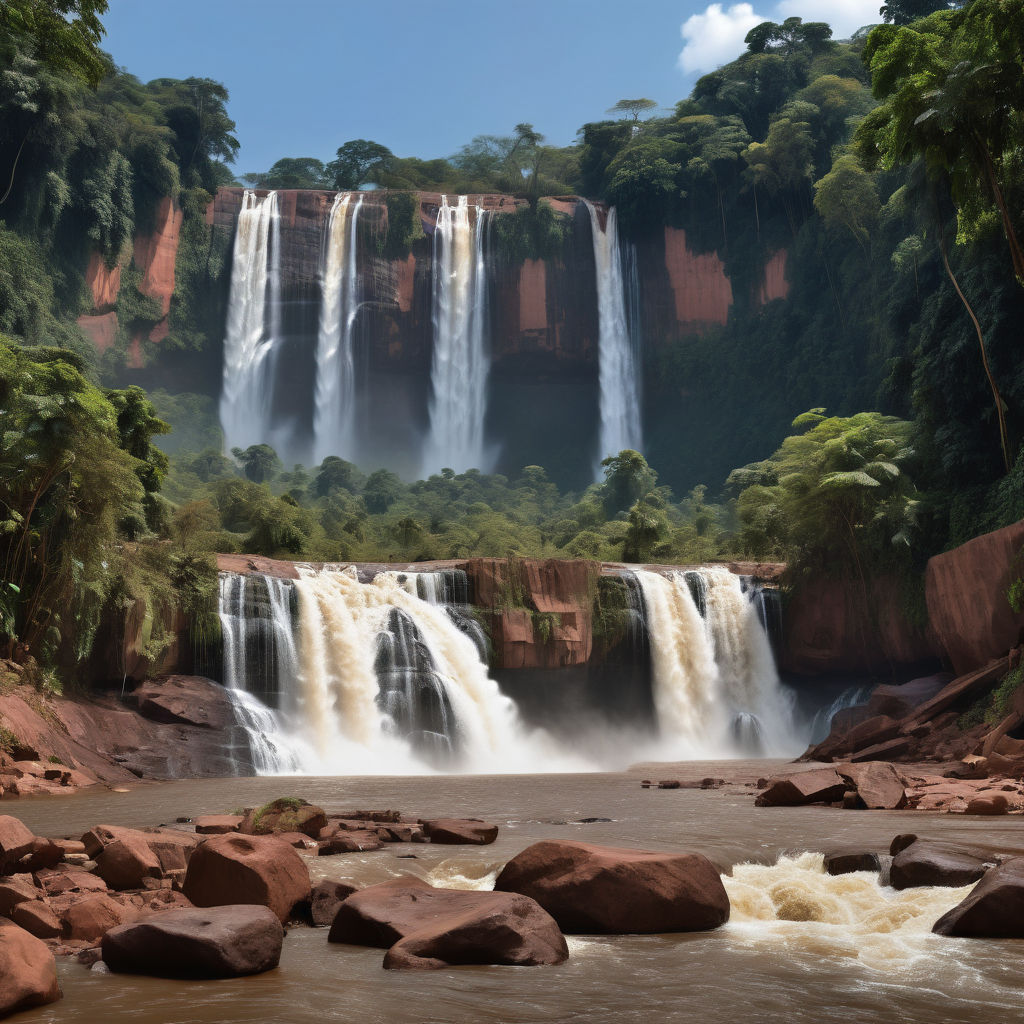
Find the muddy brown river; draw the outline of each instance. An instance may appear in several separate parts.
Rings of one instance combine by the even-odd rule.
[[[142,786],[126,794],[82,792],[67,798],[26,800],[4,806],[40,835],[77,836],[96,823],[142,826],[259,804],[281,795],[299,795],[332,811],[389,808],[421,816],[479,816],[502,826],[497,843],[481,848],[392,845],[379,851],[310,860],[311,874],[368,884],[408,872],[440,885],[488,889],[499,866],[532,842],[547,838],[573,838],[612,845],[703,852],[724,870],[732,907],[731,922],[715,932],[669,936],[571,937],[569,962],[556,968],[464,967],[438,972],[384,972],[382,950],[327,944],[326,931],[295,927],[288,933],[280,968],[263,976],[229,981],[181,982],[90,972],[71,959],[58,962],[64,1000],[18,1016],[17,1021],[159,1024],[356,1021],[389,1024],[569,1022],[693,1021],[702,1024],[885,1022],[940,1024],[1024,1021],[1024,941],[954,940],[931,935],[931,924],[970,890],[926,889],[896,893],[865,873],[832,879],[822,872],[820,853],[849,843],[885,851],[893,835],[904,831],[1007,853],[1024,853],[1024,818],[988,819],[904,812],[843,811],[825,808],[754,808],[753,791],[738,785],[711,791],[640,789],[640,778],[726,776],[741,780],[768,774],[778,765],[764,761],[635,769],[620,774],[252,779],[202,780]]]

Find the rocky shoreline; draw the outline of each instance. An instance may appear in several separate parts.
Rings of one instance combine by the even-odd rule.
[[[339,879],[313,880],[311,858],[335,858],[400,844],[490,845],[498,838],[499,826],[471,818],[414,818],[389,809],[330,813],[299,798],[280,798],[260,807],[144,829],[97,825],[77,839],[36,837],[16,817],[0,815],[0,963],[6,982],[0,997],[0,1016],[59,999],[54,956],[75,957],[87,969],[176,978],[240,977],[276,968],[289,928],[327,928],[327,942],[385,949],[382,965],[387,970],[428,970],[465,964],[556,965],[570,957],[565,935],[631,935],[711,931],[730,920],[730,898],[721,878],[733,873],[698,853],[611,847],[565,839],[536,841],[511,857],[499,870],[492,890],[437,887],[409,873],[363,888]],[[896,891],[920,887],[976,888],[931,926],[938,935],[1024,939],[1024,921],[1013,910],[1024,897],[1024,859],[901,833],[884,849],[845,847],[824,851],[824,870],[830,876],[865,871]],[[771,785],[807,786],[827,768],[792,772]],[[716,786],[749,788],[749,782],[716,782]]]

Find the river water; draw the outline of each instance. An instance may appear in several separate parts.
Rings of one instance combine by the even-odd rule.
[[[281,795],[300,795],[332,812],[389,808],[420,816],[479,816],[501,825],[498,842],[485,848],[391,845],[380,851],[310,860],[311,874],[368,884],[408,872],[443,886],[488,888],[501,865],[535,840],[570,837],[610,845],[702,852],[730,874],[725,880],[733,906],[731,922],[715,932],[672,936],[570,937],[570,961],[556,968],[468,967],[425,973],[383,972],[383,951],[327,944],[325,931],[297,927],[288,932],[280,969],[258,977],[217,982],[182,982],[94,973],[67,959],[58,964],[65,999],[17,1018],[28,1021],[158,1024],[350,1021],[390,1024],[564,1022],[684,1021],[719,1024],[783,1021],[793,1024],[1024,1021],[1024,943],[1012,941],[953,940],[931,935],[931,925],[970,890],[912,890],[898,895],[865,873],[836,879],[823,875],[819,853],[848,844],[885,851],[893,835],[907,831],[1004,853],[1024,853],[1024,820],[954,817],[913,812],[845,811],[827,808],[754,808],[754,788],[741,785],[780,767],[765,761],[639,767],[618,774],[193,780],[62,798],[23,800],[9,807],[38,834],[77,836],[94,823],[145,825],[255,805]],[[736,783],[719,790],[644,790],[640,778],[699,778],[724,774]]]

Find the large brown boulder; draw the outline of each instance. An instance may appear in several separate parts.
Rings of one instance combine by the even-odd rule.
[[[234,716],[229,703],[223,696],[222,688],[204,678],[180,675],[171,675],[161,679],[144,682],[125,698],[125,703],[136,708],[142,716],[158,723],[200,727],[219,731],[234,725]]]
[[[766,789],[758,795],[755,802],[756,806],[793,806],[842,800],[848,783],[832,768],[800,772],[785,777],[769,779]]]
[[[8,815],[0,815],[0,873],[6,873],[16,866],[22,857],[31,852],[35,836],[19,819]]]
[[[895,854],[891,868],[890,880],[893,887],[898,890],[915,887],[928,886],[961,887],[978,881],[992,865],[970,854],[948,848],[932,841],[918,839]]]
[[[102,959],[112,971],[175,978],[227,978],[261,973],[275,968],[279,963],[284,934],[282,924],[270,908],[250,905],[236,905],[201,909],[170,910],[108,931],[102,941]]]
[[[468,845],[488,845],[495,841],[499,831],[498,826],[486,823],[478,819],[433,819],[422,821],[424,831],[433,844]]]
[[[988,938],[1024,938],[1024,858],[1013,858],[988,871],[964,900],[941,917],[932,928],[935,933],[948,936]]]
[[[0,919],[0,1017],[56,1001],[62,994],[57,980],[55,960],[46,944],[15,924]]]
[[[163,875],[159,859],[148,844],[141,837],[127,836],[106,846],[96,858],[96,874],[104,880],[110,888],[117,890],[138,889],[143,887],[145,878],[160,879]]]
[[[827,874],[837,876],[855,872],[879,872],[881,865],[879,855],[874,852],[856,848],[833,851],[824,855],[824,867]]]
[[[38,900],[42,894],[40,889],[33,882],[31,878],[25,875],[19,875],[0,878],[0,916],[9,916],[14,907],[22,902]]]
[[[518,894],[433,888],[415,877],[405,877],[363,889],[349,896],[340,906],[329,934],[329,941],[390,948],[383,965],[388,969],[412,968],[427,969],[457,964],[501,964],[521,966],[564,963],[568,956],[567,945],[555,921],[535,901]]]
[[[61,916],[62,924],[62,935],[65,940],[96,942],[109,930],[135,918],[136,912],[106,895],[94,895],[73,903],[64,910]]]
[[[901,809],[907,806],[908,798],[902,778],[892,765],[884,762],[871,762],[864,764],[852,764],[838,765],[836,770],[847,783],[855,789],[864,806],[869,809]]]
[[[45,902],[41,900],[34,900],[20,903],[11,910],[10,919],[36,937],[42,939],[58,938],[62,932],[61,922]]]
[[[309,871],[303,860],[292,847],[272,836],[259,837],[236,834],[212,836],[198,848],[190,860],[183,887],[184,895],[198,907],[208,907],[238,904],[255,904],[269,907],[283,923],[288,920],[297,904],[308,903],[311,895]]]
[[[532,898],[551,914],[564,932],[622,934],[700,931],[718,927],[729,919],[730,903],[718,872],[707,858],[698,854],[663,853],[598,846],[574,841],[544,841],[529,847],[506,865],[495,882],[495,890],[521,893]]]
[[[304,800],[296,798],[280,798],[248,813],[239,828],[240,832],[251,835],[268,835],[282,833],[301,833],[315,839],[327,824],[327,816],[323,809]]]

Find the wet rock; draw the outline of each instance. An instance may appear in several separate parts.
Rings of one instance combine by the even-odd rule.
[[[1000,794],[989,794],[976,797],[968,802],[965,813],[971,815],[984,815],[995,816],[1007,814],[1009,808],[1009,802],[1006,797]]]
[[[284,934],[282,924],[274,912],[265,906],[235,905],[198,909],[173,910],[107,931],[102,942],[103,961],[111,971],[177,978],[224,978],[251,975],[271,970],[279,964]]]
[[[941,917],[932,928],[935,933],[948,936],[984,938],[1024,938],[1024,858],[1013,858],[988,871],[964,900]]]
[[[793,775],[769,780],[766,789],[757,796],[755,806],[797,806],[806,804],[842,800],[848,784],[833,768],[794,773]]]
[[[889,851],[890,855],[894,857],[919,839],[917,835],[908,833],[896,835],[891,842]]]
[[[529,965],[562,963],[569,957],[565,940],[554,920],[534,901],[519,894],[443,889],[436,889],[417,878],[399,878],[355,892],[340,905],[329,934],[329,941],[390,948],[384,962],[385,969],[430,969],[456,964],[500,964]]]
[[[66,940],[97,942],[109,930],[133,919],[137,913],[108,896],[96,895],[77,901],[64,910],[61,916],[62,926],[62,937]]]
[[[489,845],[495,841],[499,831],[498,826],[486,823],[478,819],[431,819],[422,821],[424,831],[432,844],[471,845]]]
[[[978,881],[991,865],[974,856],[947,848],[931,841],[918,839],[894,855],[890,876],[891,885],[898,890],[915,887],[931,886],[960,887]]]
[[[334,836],[319,843],[317,851],[318,856],[327,856],[353,852],[369,851],[381,849],[382,845],[381,839],[376,832],[362,831],[355,831],[351,832],[336,832]]]
[[[0,1017],[56,1001],[62,994],[57,980],[54,956],[43,942],[15,924],[0,919]]]
[[[244,819],[244,815],[206,815],[195,818],[195,832],[200,835],[213,834],[225,834],[239,831]]]
[[[32,845],[36,837],[32,833],[19,819],[8,815],[0,815],[0,872],[5,874],[12,870],[25,855],[31,852]]]
[[[824,866],[827,874],[834,876],[863,871],[876,872],[880,871],[880,864],[879,855],[874,852],[859,850],[842,850],[827,853],[824,858]]]
[[[328,880],[324,880],[313,886],[311,897],[311,914],[313,922],[316,927],[329,927],[333,922],[341,903],[350,895],[357,891],[357,887],[348,883]]]
[[[65,851],[62,846],[46,838],[35,837],[30,851],[21,861],[19,867],[25,871],[32,872],[42,869],[53,868],[63,861],[65,856]]]
[[[565,932],[620,934],[700,931],[718,927],[729,919],[730,903],[718,872],[708,859],[698,854],[678,854],[614,848],[569,841],[544,841],[530,846],[506,865],[495,882],[495,890],[517,892],[532,898],[549,912]]]
[[[12,921],[36,937],[42,939],[48,939],[60,937],[62,933],[61,923],[46,903],[40,900],[21,902],[13,908],[9,916]]]
[[[197,908],[239,904],[254,904],[270,907],[282,923],[288,920],[297,905],[309,902],[311,891],[309,873],[305,863],[295,850],[275,837],[229,834],[211,837],[198,848],[189,863],[182,890]]]
[[[660,780],[658,784],[657,788],[661,790],[679,789],[681,786],[680,780]]]
[[[251,835],[264,835],[299,832],[315,839],[327,823],[327,816],[323,809],[298,798],[280,798],[247,813],[239,831]]]
[[[845,781],[854,788],[866,808],[871,809],[902,809],[908,805],[908,796],[901,776],[892,765],[885,763],[838,765],[836,769]]]
[[[389,837],[389,841],[410,843],[416,841],[425,836],[425,831],[423,826],[418,824],[396,824],[386,826],[385,830]]]
[[[157,681],[144,682],[125,698],[125,703],[136,708],[140,715],[155,722],[166,724],[186,725],[220,731],[229,727],[234,723],[230,705],[225,699],[217,699],[217,690],[211,690],[211,682],[203,678],[172,674]]]

